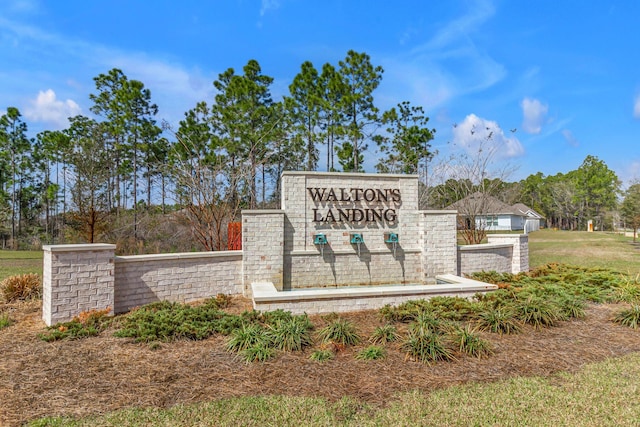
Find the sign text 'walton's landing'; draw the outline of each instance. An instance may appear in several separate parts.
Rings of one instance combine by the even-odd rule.
[[[313,222],[374,222],[379,221],[396,222],[397,216],[395,205],[401,202],[401,194],[399,189],[345,188],[325,188],[311,187],[306,189],[314,202],[321,203],[352,203],[362,207],[343,207],[329,208],[324,214],[317,208],[313,208]],[[393,208],[386,205],[391,203]]]

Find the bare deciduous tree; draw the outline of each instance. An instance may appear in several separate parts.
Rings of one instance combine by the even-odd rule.
[[[429,203],[430,207],[456,209],[458,213],[458,227],[466,244],[479,244],[486,236],[486,215],[493,212],[488,212],[490,204],[489,200],[497,195],[514,169],[511,165],[496,161],[502,147],[493,138],[494,132],[487,127],[486,131],[478,132],[473,146],[456,147],[448,157],[441,158],[431,167],[429,181],[432,186],[429,191]],[[473,131],[472,136],[477,132]]]

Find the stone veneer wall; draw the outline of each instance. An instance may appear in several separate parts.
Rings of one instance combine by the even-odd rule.
[[[242,294],[241,270],[242,266],[242,251],[222,251],[220,252],[204,252],[127,256],[115,257],[115,283],[114,312],[119,313],[128,311],[135,307],[161,300],[183,302],[190,302],[214,296],[219,293],[228,294]]]
[[[529,258],[528,239],[528,235],[524,234],[515,235],[511,234],[492,234],[488,236],[488,243],[505,244],[509,244],[513,246],[512,265],[512,273],[516,274],[521,272],[525,272],[529,271]]]
[[[513,251],[513,246],[509,245],[489,244],[481,244],[477,245],[461,246],[458,249],[458,263],[459,269],[457,273],[459,275],[469,274],[474,272],[483,271],[512,272],[511,258]]]
[[[244,255],[242,271],[243,294],[247,297],[251,296],[251,283],[258,281],[270,281],[279,290],[283,290],[283,269],[284,261],[283,257],[285,220],[284,212],[279,210],[244,210],[242,214],[242,250]]]
[[[282,192],[281,205],[285,215],[284,258],[284,289],[293,289],[347,285],[371,285],[395,283],[422,283],[422,250],[419,233],[420,225],[417,213],[417,200],[418,182],[416,176],[353,173],[349,174],[284,172],[282,179]],[[401,195],[401,202],[378,202],[370,203],[350,201],[326,202],[314,201],[308,192],[307,188],[344,189],[348,192],[352,188],[372,189],[376,190],[397,189]],[[385,222],[353,223],[325,223],[313,221],[313,208],[324,215],[328,209],[349,208],[395,208],[398,215],[397,221],[390,223]],[[384,232],[396,232],[400,241],[395,246],[384,241]],[[361,233],[365,242],[359,246],[350,243],[350,233]],[[328,245],[314,245],[314,235],[321,232],[327,237]]]
[[[422,281],[427,281],[434,278],[438,275],[445,274],[457,274],[458,268],[457,248],[456,211],[438,210],[419,212],[422,216],[420,235],[420,239],[423,243],[423,247],[421,251],[422,261],[424,268]]]
[[[78,244],[76,245],[44,245],[43,278],[43,312],[42,317],[47,325],[68,321],[81,312],[88,310],[114,308],[114,257],[115,245],[107,244]]]
[[[529,270],[528,252],[528,235],[500,234],[493,234],[488,236],[488,243],[475,245],[461,246],[458,247],[458,275],[468,274],[473,272],[484,271],[488,271],[507,272],[515,274]]]

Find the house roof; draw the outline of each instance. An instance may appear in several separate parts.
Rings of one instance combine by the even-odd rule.
[[[516,211],[513,207],[508,205],[496,198],[490,195],[484,194],[480,192],[476,192],[446,207],[446,209],[453,209],[457,210],[462,214],[473,212],[475,214],[500,214],[523,215]]]
[[[516,211],[520,212],[524,215],[535,218],[543,218],[543,216],[531,208],[530,208],[522,203],[517,203],[512,206]]]
[[[510,206],[493,196],[481,193],[482,192],[476,192],[446,207],[446,209],[453,209],[458,210],[460,214],[471,213],[485,215],[509,215],[524,216],[534,218],[543,218],[543,216],[522,203],[517,203],[512,206]]]

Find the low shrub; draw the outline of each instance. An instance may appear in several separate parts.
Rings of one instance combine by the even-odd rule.
[[[439,334],[428,331],[411,330],[402,345],[402,349],[406,352],[407,356],[414,360],[429,364],[429,363],[439,361],[446,361],[455,359],[453,351],[446,346],[444,336]]]
[[[384,348],[376,345],[372,345],[358,352],[355,357],[358,360],[377,360],[382,359],[386,357],[386,352]]]
[[[357,344],[360,341],[360,337],[353,323],[345,319],[337,318],[317,332],[324,343],[331,342],[348,346]]]
[[[118,322],[121,329],[115,332],[115,336],[134,338],[136,342],[147,342],[158,341],[167,342],[179,339],[200,340],[205,339],[217,332],[226,334],[246,323],[241,316],[230,315],[223,312],[218,308],[218,302],[213,298],[204,304],[199,306],[194,306],[166,301],[153,303],[140,307],[121,317]]]
[[[310,358],[310,359],[315,361],[322,362],[327,361],[332,359],[336,356],[335,355],[331,350],[325,349],[318,349],[311,353]]]
[[[66,339],[79,339],[98,335],[110,325],[112,319],[109,315],[112,309],[108,308],[103,310],[90,310],[82,312],[77,316],[73,318],[70,322],[59,323],[47,328],[47,332],[39,334],[38,337],[44,341],[49,342]]]
[[[389,342],[395,341],[400,337],[395,326],[391,324],[387,324],[383,326],[376,327],[369,340],[372,344],[383,344]]]
[[[507,335],[520,333],[522,329],[521,324],[515,315],[512,309],[504,307],[505,308],[496,308],[490,307],[479,313],[478,318],[478,324],[483,330],[487,330],[493,333],[503,334]]]
[[[633,329],[637,329],[640,325],[640,305],[634,303],[630,308],[622,310],[615,315],[613,320],[615,322]]]
[[[562,320],[562,313],[555,301],[551,299],[545,299],[541,297],[531,295],[525,299],[519,302],[516,306],[516,312],[521,321],[525,323],[530,324],[536,328],[548,327],[553,326],[560,320]]]
[[[311,334],[311,324],[307,316],[295,316],[288,319],[279,321],[272,325],[268,325],[268,335],[272,344],[276,349],[286,351],[299,351],[313,344],[313,340]]]
[[[23,300],[37,299],[41,297],[42,293],[42,283],[39,275],[35,274],[24,274],[6,277],[0,284],[0,295],[5,302],[13,302]]]
[[[458,328],[454,335],[455,337],[455,342],[460,352],[470,356],[479,358],[491,355],[493,351],[490,343],[479,336],[476,331],[468,326],[462,328]]]

